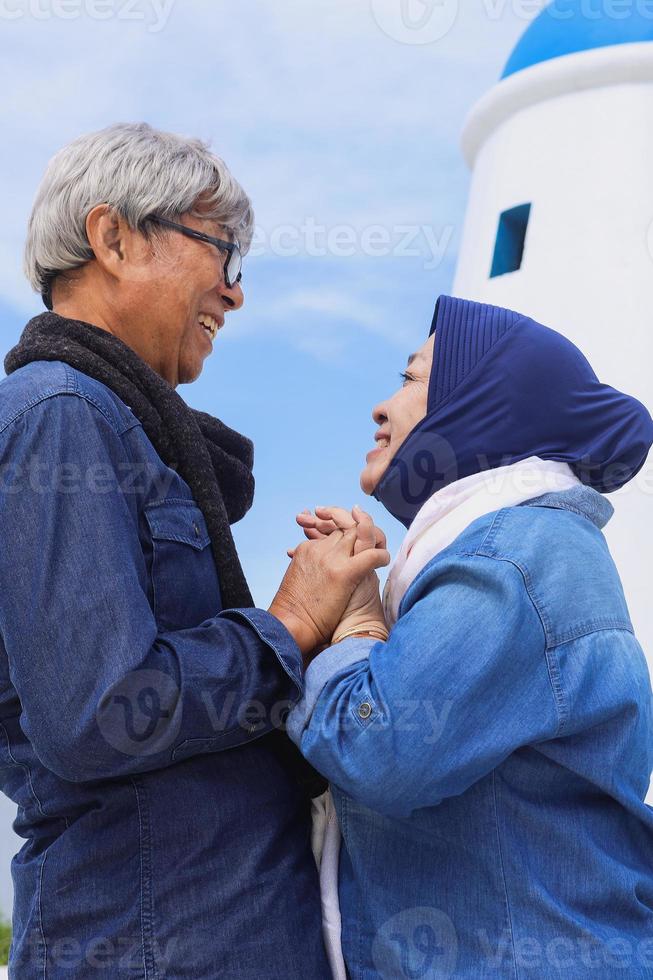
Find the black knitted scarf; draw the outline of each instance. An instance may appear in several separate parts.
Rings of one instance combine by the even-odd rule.
[[[190,408],[170,384],[157,373],[118,337],[94,325],[48,312],[32,318],[24,329],[18,343],[5,355],[4,366],[7,375],[34,360],[61,360],[110,388],[134,413],[163,462],[176,471],[188,484],[205,518],[220,584],[223,608],[252,607],[253,601],[237,553],[230,526],[246,514],[254,501],[253,443],[207,413]]]

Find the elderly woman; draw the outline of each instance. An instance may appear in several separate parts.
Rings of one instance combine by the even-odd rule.
[[[123,125],[81,138],[54,156],[39,191],[29,225],[26,259],[28,277],[51,311],[32,318],[5,360],[6,377],[0,385],[0,433],[2,537],[0,552],[0,772],[2,789],[19,807],[14,829],[27,840],[12,864],[15,898],[10,969],[16,978],[87,978],[102,969],[112,978],[320,978],[330,976],[321,937],[316,869],[310,848],[309,801],[296,749],[280,729],[285,711],[302,693],[302,657],[330,638],[357,584],[389,558],[376,548],[360,551],[356,530],[299,549],[269,611],[254,608],[229,528],[252,506],[252,443],[214,418],[189,408],[174,389],[197,378],[228,313],[242,307],[241,256],[250,242],[253,218],[249,199],[222,162],[205,145],[138,125]]]
[[[428,342],[410,359],[401,390],[374,409],[377,449],[369,454],[360,484],[406,526],[408,532],[388,575],[383,604],[369,581],[360,587],[358,615],[339,623],[333,644],[314,659],[307,672],[305,700],[290,714],[289,729],[306,758],[331,780],[343,839],[339,869],[343,949],[352,978],[536,978],[649,977],[653,976],[653,811],[644,802],[653,763],[653,723],[649,669],[633,631],[619,578],[601,531],[614,510],[604,496],[637,474],[653,441],[653,421],[641,404],[598,382],[584,356],[562,336],[514,312],[441,296]],[[312,539],[352,522],[348,514],[326,510],[297,518]],[[333,913],[333,897],[326,890],[325,907]]]

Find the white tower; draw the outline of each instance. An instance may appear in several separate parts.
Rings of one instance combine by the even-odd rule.
[[[474,174],[453,295],[503,306],[522,312],[567,335],[585,353],[601,380],[634,396],[653,409],[653,13],[640,12],[636,3],[628,11],[596,12],[607,5],[569,0],[549,6],[534,20],[511,55],[501,80],[473,109],[465,124],[462,147]],[[617,511],[605,532],[623,580],[635,629],[653,670],[653,455],[633,483],[610,497]]]

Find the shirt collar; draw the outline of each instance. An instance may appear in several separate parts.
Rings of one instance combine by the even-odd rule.
[[[606,526],[614,513],[614,507],[607,499],[594,489],[581,483],[568,490],[548,493],[520,504],[519,506],[534,506],[561,509],[571,511],[589,519],[600,529]]]

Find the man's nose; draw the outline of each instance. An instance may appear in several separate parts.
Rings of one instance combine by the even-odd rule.
[[[236,310],[242,308],[244,301],[244,292],[239,282],[229,288],[223,283],[220,288],[221,298],[226,309],[231,310]]]

